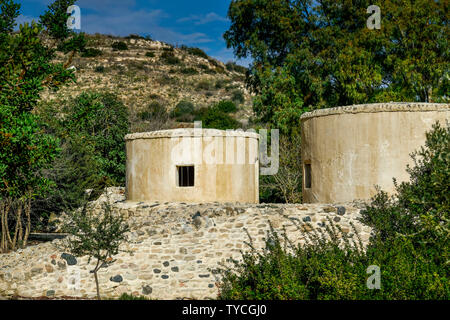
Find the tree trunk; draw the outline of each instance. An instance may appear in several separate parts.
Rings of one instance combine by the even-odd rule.
[[[6,239],[4,218],[4,214],[6,207],[6,205],[3,200],[1,203],[0,201],[0,216],[1,232],[0,251],[3,252],[1,253],[6,252]]]
[[[99,269],[100,261],[101,260],[97,260],[97,264],[93,271],[96,285],[97,297],[98,300],[101,300],[99,288],[98,276],[97,273]]]
[[[30,194],[25,205],[25,211],[27,219],[27,221],[24,238],[23,239],[23,245],[21,246],[25,247],[27,244],[27,243],[31,228],[31,213],[30,215],[31,209],[31,194]]]
[[[23,207],[21,201],[19,201],[18,204],[16,214],[16,222],[13,239],[11,247],[12,250],[15,250],[17,244],[19,240],[19,243],[21,239],[18,239],[19,231],[20,230],[22,229],[21,221],[22,217],[22,211]]]

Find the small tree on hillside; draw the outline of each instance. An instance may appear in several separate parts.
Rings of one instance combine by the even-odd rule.
[[[96,213],[89,209],[86,203],[81,210],[76,211],[71,214],[68,220],[64,223],[63,230],[71,235],[66,238],[65,245],[66,249],[76,256],[89,256],[88,262],[89,264],[92,258],[96,259],[96,264],[92,272],[94,275],[97,294],[97,299],[101,299],[100,294],[98,276],[98,272],[102,266],[114,263],[113,256],[118,254],[120,245],[127,240],[125,233],[129,231],[129,226],[121,215],[113,213],[108,200],[102,204],[103,208],[102,212]]]

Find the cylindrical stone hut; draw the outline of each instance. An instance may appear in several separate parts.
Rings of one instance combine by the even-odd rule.
[[[127,154],[126,173],[126,196],[129,201],[203,202],[226,202],[259,203],[259,162],[258,155],[259,137],[257,133],[240,131],[190,128],[130,134],[125,137]]]
[[[445,126],[450,117],[450,104],[421,103],[387,103],[383,104],[356,105],[343,107],[317,110],[301,116],[303,179],[303,198],[305,203],[322,203],[345,202],[361,199],[366,200],[371,198],[376,192],[375,185],[379,186],[384,190],[390,193],[394,193],[393,177],[399,182],[409,180],[409,174],[405,171],[407,164],[412,165],[411,153],[421,147],[424,143],[426,138],[425,133],[431,129],[433,124],[438,121]]]

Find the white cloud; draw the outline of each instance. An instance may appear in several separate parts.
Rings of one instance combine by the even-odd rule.
[[[219,21],[220,22],[224,22],[228,21],[226,18],[219,15],[213,12],[212,12],[205,15],[190,15],[190,16],[178,19],[177,22],[181,23],[184,22],[192,22],[196,25],[200,25],[207,24],[207,23]]]
[[[90,33],[99,33],[125,36],[133,33],[138,34],[148,34],[155,39],[171,43],[186,44],[207,43],[213,41],[206,34],[198,32],[186,34],[174,31],[169,28],[161,27],[159,24],[160,20],[169,16],[161,10],[155,10],[149,11],[141,10],[119,15],[106,16],[95,14],[86,15],[81,17],[81,23],[82,31]]]

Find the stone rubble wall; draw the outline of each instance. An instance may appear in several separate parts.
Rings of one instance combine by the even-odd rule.
[[[264,241],[271,224],[276,231],[286,230],[288,238],[296,243],[302,242],[305,234],[298,230],[298,225],[302,224],[308,232],[308,223],[315,228],[323,228],[328,218],[340,225],[343,231],[351,236],[354,232],[351,226],[352,222],[363,243],[367,243],[370,235],[370,228],[361,224],[358,220],[360,210],[355,205],[299,204],[230,204],[208,203],[161,203],[125,202],[123,188],[109,188],[109,200],[114,210],[126,216],[131,227],[128,237],[130,241],[120,247],[124,251],[114,257],[115,262],[101,269],[98,273],[102,297],[109,298],[119,297],[123,293],[146,296],[153,299],[206,299],[218,297],[218,275],[212,271],[229,258],[240,259],[242,250],[247,250],[248,234],[252,237],[254,246],[259,249],[264,247]],[[90,298],[96,295],[94,278],[90,271],[94,266],[94,260],[89,265],[87,257],[74,257],[61,248],[63,240],[54,240],[6,254],[0,254],[0,296],[41,297],[59,297],[65,296]],[[101,203],[107,199],[104,195],[91,205],[94,210],[101,210]]]

